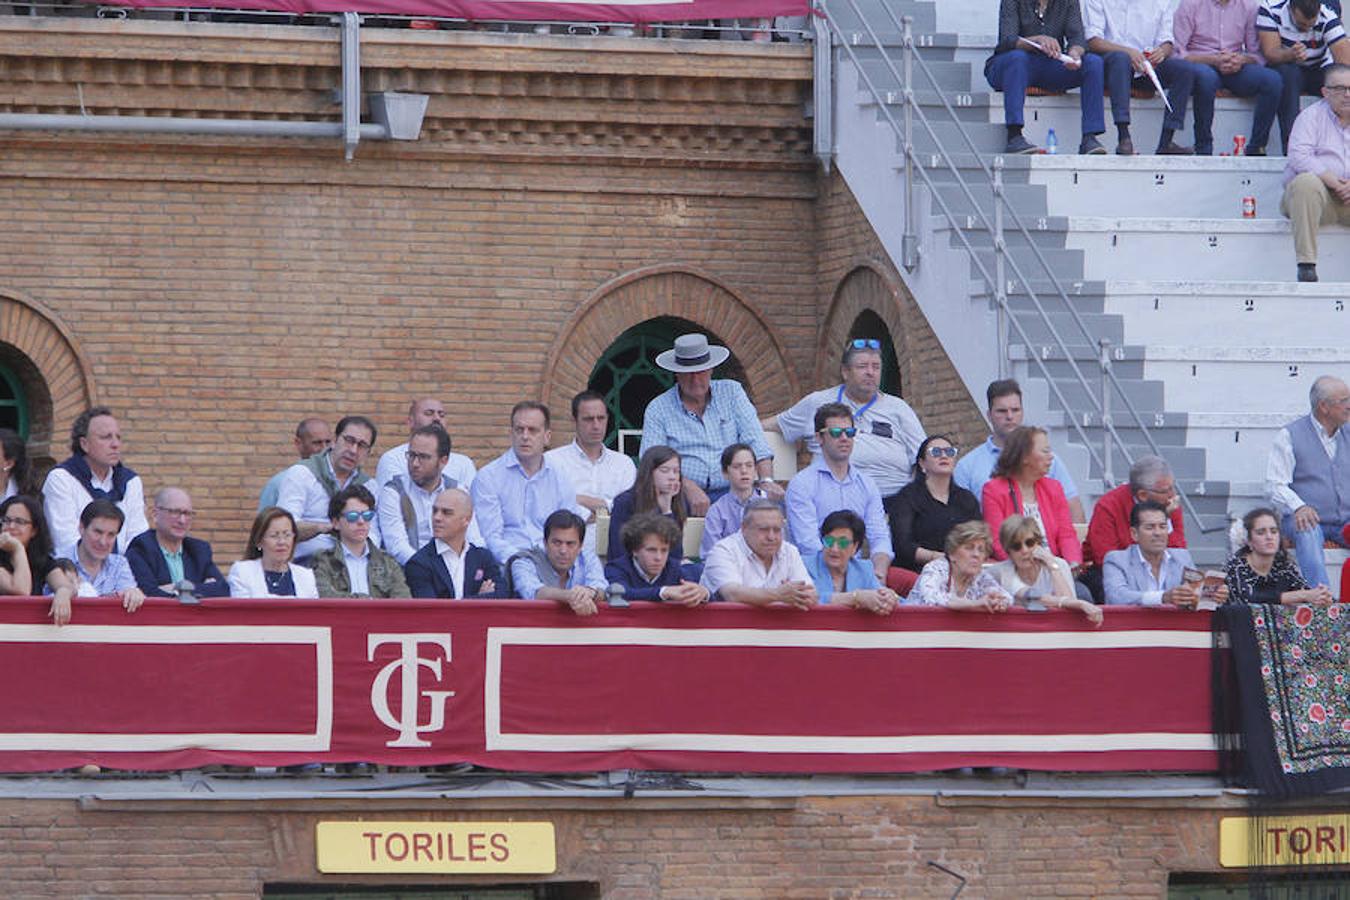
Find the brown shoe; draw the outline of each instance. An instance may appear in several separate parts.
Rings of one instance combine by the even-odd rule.
[[[1156,152],[1157,155],[1178,156],[1186,156],[1195,155],[1194,147],[1178,145],[1174,140],[1163,146],[1159,146]]]
[[[1131,138],[1126,137],[1119,140],[1116,149],[1116,155],[1129,156],[1135,155],[1135,149]]]

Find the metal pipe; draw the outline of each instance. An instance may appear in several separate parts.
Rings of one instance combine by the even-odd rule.
[[[1113,420],[1111,412],[1111,390],[1110,377],[1112,366],[1110,355],[1110,341],[1106,338],[1100,338],[1098,342],[1099,346],[1099,363],[1101,371],[1101,405],[1103,448],[1103,475],[1104,490],[1108,491],[1116,487],[1113,472],[1112,434],[1113,430]]]
[[[306,122],[236,119],[198,119],[179,117],[96,115],[0,113],[0,129],[19,130],[46,130],[188,134],[273,137],[328,138],[343,137],[344,125],[333,122]],[[367,139],[382,140],[389,138],[386,128],[378,124],[360,124],[360,136]]]
[[[995,255],[995,274],[994,299],[996,303],[998,343],[1000,350],[998,357],[998,369],[1000,379],[1008,377],[1008,320],[1009,316],[1007,290],[1003,202],[1004,192],[1004,160],[1002,156],[996,156],[993,163],[992,189],[994,197],[994,229],[993,240]]]
[[[831,170],[834,150],[833,63],[833,43],[828,26],[817,16],[812,16],[812,23],[815,33],[813,52],[813,135],[814,151],[826,174]]]
[[[342,86],[341,90],[342,112],[342,131],[345,159],[350,162],[361,137],[360,112],[361,83],[360,62],[360,16],[353,12],[344,12],[342,17],[341,42]]]
[[[913,131],[913,115],[915,99],[913,89],[913,60],[914,54],[913,31],[913,16],[907,15],[902,17],[902,52],[904,113],[903,117],[904,129],[903,135],[905,184],[904,209],[905,228],[902,238],[902,263],[907,270],[912,271],[918,266],[918,240],[914,209],[914,184],[913,161],[914,154]]]

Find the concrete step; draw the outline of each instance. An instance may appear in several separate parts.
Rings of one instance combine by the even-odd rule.
[[[897,42],[902,29],[899,21],[905,16],[913,17],[912,27],[915,34],[939,32],[936,5],[925,0],[888,0],[884,7],[879,4],[856,3],[851,0],[833,0],[828,5],[828,13],[843,34],[858,33],[868,35],[868,28],[864,26],[864,22],[888,42]]]
[[[926,72],[915,71],[915,90],[943,90],[969,93],[973,86],[973,68],[969,63],[950,61],[931,61],[926,64]],[[862,71],[878,89],[899,91],[904,87],[886,62],[879,59],[861,60]],[[895,60],[897,71],[901,71],[898,60]]]
[[[1271,446],[1277,431],[1299,416],[1300,411],[1276,412],[1238,412],[1225,410],[1212,412],[1197,412],[1190,415],[1187,444],[1205,449],[1210,460],[1222,462],[1230,481],[1258,486],[1257,493],[1264,494],[1265,470]]]
[[[991,217],[994,210],[994,197],[991,191],[976,184],[969,184],[964,187],[953,182],[936,184],[937,191],[954,215],[966,215],[981,212]],[[1006,201],[1024,216],[1047,216],[1047,188],[1043,185],[1019,184],[1004,184]],[[934,211],[941,210],[935,202]]]
[[[1211,409],[1219,401],[1223,409],[1238,412],[1282,411],[1297,415],[1306,412],[1307,388],[1318,375],[1329,373],[1343,373],[1350,369],[1350,351],[1341,345],[1298,348],[1243,347],[1216,339],[1216,345],[1192,347],[1149,345],[1144,369],[1148,377],[1166,380],[1171,408],[1196,410]]]
[[[1330,283],[1304,284],[1293,282],[1130,282],[1102,283],[1103,310],[1124,316],[1126,342],[1144,342],[1163,334],[1256,334],[1267,347],[1299,347],[1321,342],[1327,334],[1345,334],[1350,327],[1346,285]]]
[[[1082,249],[1038,248],[1038,254],[1028,247],[1013,246],[1005,254],[1009,279],[1015,279],[1018,272],[1025,278],[1044,277],[1047,266],[1061,281],[1081,277],[1085,256]],[[975,252],[970,261],[970,274],[972,278],[983,278],[986,272],[991,278],[996,271],[995,255],[991,249],[977,247],[972,239],[971,246]],[[953,231],[952,246],[965,248]],[[984,266],[984,273],[980,269],[977,260]]]

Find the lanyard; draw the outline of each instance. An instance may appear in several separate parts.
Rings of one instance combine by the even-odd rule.
[[[866,414],[867,410],[876,403],[880,395],[879,390],[871,399],[854,413],[855,422],[859,420]],[[838,390],[836,402],[843,403],[845,388],[842,384]]]

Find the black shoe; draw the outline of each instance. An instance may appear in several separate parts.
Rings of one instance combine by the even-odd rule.
[[[1027,140],[1024,136],[1019,134],[1008,139],[1005,148],[1005,154],[1012,155],[1031,154],[1040,153],[1042,149]]]
[[[1267,152],[1265,146],[1259,147],[1249,147],[1244,151],[1244,155],[1250,157],[1263,157],[1267,156]]]
[[[1116,154],[1122,156],[1131,156],[1135,155],[1135,149],[1131,138],[1126,137],[1119,139],[1116,150]]]
[[[1095,136],[1089,135],[1084,137],[1080,143],[1078,154],[1085,155],[1104,155],[1108,152],[1106,149]]]
[[[1316,269],[1316,265],[1312,263],[1297,263],[1297,280],[1300,282],[1318,282],[1319,278]]]
[[[1194,147],[1180,145],[1173,141],[1165,145],[1157,147],[1156,155],[1175,156],[1188,156],[1196,154]]]

